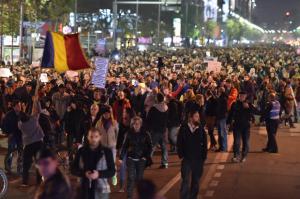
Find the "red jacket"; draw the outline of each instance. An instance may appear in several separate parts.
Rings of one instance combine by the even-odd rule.
[[[122,121],[123,111],[128,108],[131,108],[131,105],[128,99],[125,99],[121,101],[119,100],[115,101],[112,108],[113,110],[114,119],[118,121],[119,124]]]

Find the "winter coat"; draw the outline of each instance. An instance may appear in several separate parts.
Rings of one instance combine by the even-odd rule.
[[[150,132],[157,133],[164,133],[167,127],[168,117],[168,106],[164,103],[160,103],[158,104],[154,104],[152,108],[150,110],[147,116],[147,126]]]
[[[111,149],[115,149],[116,148],[118,135],[119,129],[118,123],[115,121],[109,126],[108,130],[105,129],[101,121],[102,120],[99,120],[96,125],[96,128],[98,128],[102,136],[101,143],[103,146]]]
[[[71,199],[74,197],[73,196],[70,184],[67,178],[62,174],[60,170],[57,170],[56,174],[50,178],[44,181],[39,187],[34,198],[35,199]]]

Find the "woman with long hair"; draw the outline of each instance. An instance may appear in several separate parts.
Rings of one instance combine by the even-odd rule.
[[[108,148],[112,150],[114,161],[116,160],[116,154],[117,150],[116,148],[117,144],[117,140],[119,131],[119,126],[116,120],[114,119],[112,110],[111,106],[107,106],[103,108],[103,114],[98,122],[97,121],[96,127],[100,132],[102,137],[101,141],[101,145]],[[114,186],[117,185],[117,179],[116,174],[112,179],[112,183]]]
[[[127,198],[132,199],[134,186],[136,182],[142,179],[144,174],[144,171],[146,167],[151,165],[152,161],[151,158],[152,144],[150,135],[142,127],[143,123],[142,118],[138,117],[134,117],[131,121],[130,125],[130,129],[125,138],[124,143],[121,150],[120,157],[120,163],[126,156],[127,166],[128,177],[127,184]]]

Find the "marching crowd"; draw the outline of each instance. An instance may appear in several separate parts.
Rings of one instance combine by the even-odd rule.
[[[148,199],[159,198],[155,194],[155,185],[151,182],[143,179],[145,169],[151,166],[153,154],[157,150],[161,150],[161,160],[159,169],[168,169],[168,153],[177,153],[181,161],[181,170],[182,182],[180,192],[180,199],[196,199],[199,191],[199,184],[208,150],[216,152],[229,152],[227,136],[232,130],[234,139],[232,163],[245,163],[249,150],[250,129],[253,123],[266,126],[268,137],[266,145],[262,150],[271,153],[278,153],[276,134],[279,125],[287,125],[294,129],[300,115],[300,60],[294,48],[283,46],[255,46],[251,47],[166,50],[143,52],[131,50],[120,51],[120,59],[111,58],[107,78],[106,88],[96,88],[91,83],[91,71],[86,70],[73,77],[47,70],[49,83],[38,83],[38,69],[27,66],[11,66],[12,77],[1,79],[0,108],[1,129],[8,137],[8,148],[4,164],[8,174],[12,173],[12,162],[14,151],[18,151],[17,171],[22,177],[22,186],[29,186],[29,171],[34,160],[37,170],[37,182],[39,186],[35,198],[40,199],[68,198],[105,199],[109,198],[111,184],[119,187],[119,192],[126,192],[127,198]],[[74,194],[67,178],[59,168],[55,148],[64,144],[70,149],[77,146],[75,157],[71,160],[70,172],[81,179],[78,191]],[[222,65],[221,72],[207,71],[204,61],[208,50]]]

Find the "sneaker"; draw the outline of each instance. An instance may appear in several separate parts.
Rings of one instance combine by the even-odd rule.
[[[158,168],[161,169],[168,169],[168,165],[162,165]]]
[[[116,186],[118,182],[117,177],[115,174],[112,178],[112,185],[115,186]]]
[[[243,157],[240,162],[244,163],[246,160],[246,159],[247,158]]]
[[[124,188],[120,188],[118,191],[118,193],[124,193],[125,192]]]
[[[209,150],[212,151],[216,151],[217,149],[217,147],[215,146],[210,146]]]
[[[235,157],[233,157],[232,160],[233,163],[238,163],[239,162],[239,158]]]

